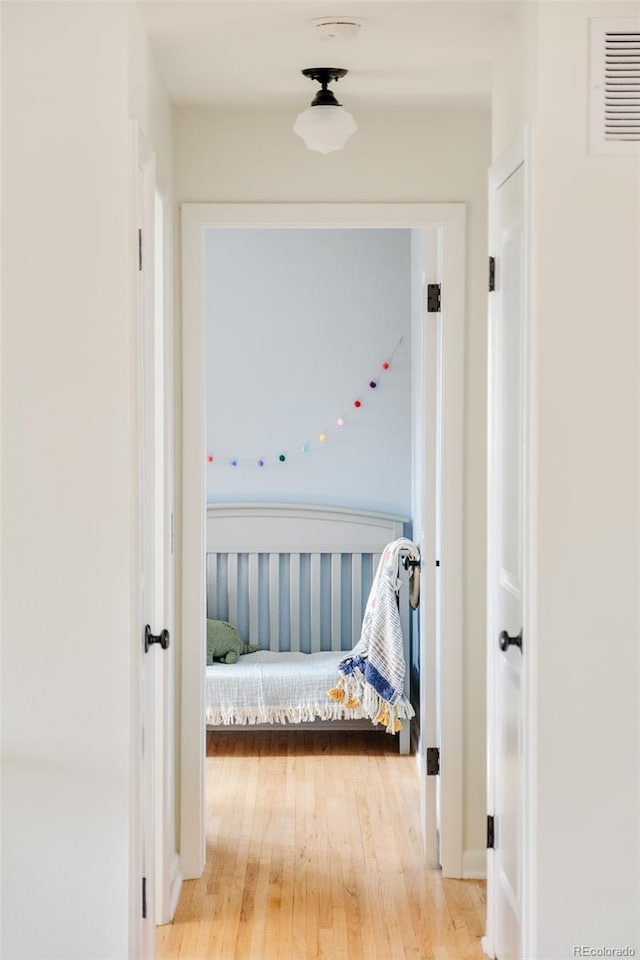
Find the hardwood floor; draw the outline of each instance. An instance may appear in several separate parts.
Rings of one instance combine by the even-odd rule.
[[[186,882],[174,923],[158,929],[158,960],[394,960],[480,960],[483,956],[479,940],[484,931],[485,882],[443,880],[439,872],[424,869],[418,819],[418,780],[414,757],[399,757],[395,738],[377,733],[243,733],[208,734],[207,747],[207,866],[200,880]]]

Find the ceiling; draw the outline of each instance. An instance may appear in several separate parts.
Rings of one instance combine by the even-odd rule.
[[[435,2],[396,0],[230,0],[145,0],[137,4],[172,100],[178,104],[229,106],[299,105],[310,101],[316,86],[299,73],[308,66],[333,66],[349,68],[349,75],[340,82],[335,92],[346,107],[369,103],[395,105],[458,101],[489,102],[492,59],[518,3],[477,0],[442,0]],[[324,40],[310,21],[328,15],[356,17],[365,21],[354,40]]]

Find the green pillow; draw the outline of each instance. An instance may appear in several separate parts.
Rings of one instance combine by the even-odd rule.
[[[244,644],[236,628],[227,621],[207,619],[207,666],[216,661],[228,663],[235,663],[240,655],[259,651],[259,646]]]

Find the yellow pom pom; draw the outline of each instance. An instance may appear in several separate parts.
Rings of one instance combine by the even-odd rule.
[[[389,724],[389,714],[387,709],[383,707],[375,719],[374,723],[380,724],[386,726]]]
[[[397,733],[401,731],[403,727],[402,721],[398,718],[396,718],[393,723],[394,733]]]
[[[342,701],[344,698],[344,691],[339,687],[335,687],[328,690],[327,694],[332,700],[337,701]]]
[[[360,705],[360,701],[352,697],[351,697],[345,702],[345,707],[350,709],[354,709]]]

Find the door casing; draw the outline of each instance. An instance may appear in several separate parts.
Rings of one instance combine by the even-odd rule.
[[[209,227],[390,228],[437,230],[439,235],[438,270],[442,283],[442,383],[440,586],[435,587],[436,568],[433,564],[433,597],[440,589],[441,642],[439,672],[440,672],[440,731],[432,730],[433,720],[422,703],[421,728],[429,737],[438,733],[441,751],[440,797],[441,796],[440,860],[445,876],[461,877],[463,853],[463,583],[464,318],[465,319],[465,204],[182,204],[182,296],[183,296],[182,636],[181,689],[180,851],[182,875],[186,878],[200,877],[205,865],[204,725],[205,578],[203,561],[205,549],[205,345],[203,232]],[[426,770],[422,769],[421,783],[426,792]]]
[[[134,493],[138,523],[136,543],[137,586],[132,621],[132,778],[130,884],[130,955],[150,960],[155,954],[155,894],[154,751],[154,690],[155,672],[152,660],[144,652],[144,624],[152,617],[155,600],[153,569],[154,530],[151,503],[153,499],[153,440],[150,429],[155,413],[153,394],[153,354],[150,348],[154,317],[153,261],[141,268],[140,248],[141,238],[153,232],[153,203],[155,184],[155,156],[138,123],[131,123],[133,172],[132,195],[132,295],[134,326],[133,335],[135,402],[136,417],[133,436],[137,459]]]

